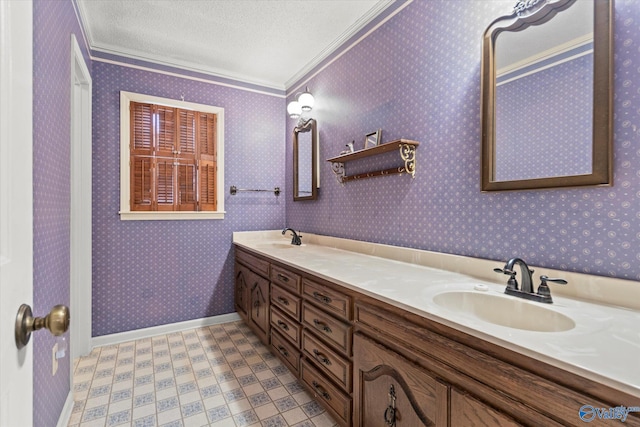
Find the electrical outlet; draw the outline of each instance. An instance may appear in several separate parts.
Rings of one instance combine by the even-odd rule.
[[[57,372],[58,368],[58,361],[56,356],[58,349],[58,343],[56,342],[53,347],[52,350],[52,376],[55,376]]]

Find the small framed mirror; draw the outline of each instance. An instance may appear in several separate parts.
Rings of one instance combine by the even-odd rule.
[[[612,0],[521,0],[516,3],[512,14],[498,18],[489,25],[484,34],[482,44],[482,80],[481,84],[482,126],[481,191],[494,191],[543,188],[612,185],[612,23],[613,19]]]
[[[293,141],[293,201],[316,200],[319,186],[319,156],[318,152],[319,148],[318,142],[317,125],[315,119],[309,119],[300,123],[294,128]]]

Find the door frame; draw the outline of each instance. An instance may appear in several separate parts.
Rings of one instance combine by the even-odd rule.
[[[33,79],[33,4],[31,0],[19,1],[0,1],[0,103],[0,270],[0,425],[33,425],[33,345],[28,345],[18,350],[15,342],[14,333],[16,314],[21,303],[33,305]]]
[[[70,333],[71,360],[91,352],[92,320],[91,310],[92,306],[92,104],[92,79],[75,36],[71,34],[70,96],[71,100],[71,150],[70,169],[71,201],[70,214],[71,218],[70,255],[70,311],[73,321]],[[74,377],[70,375],[72,383]]]

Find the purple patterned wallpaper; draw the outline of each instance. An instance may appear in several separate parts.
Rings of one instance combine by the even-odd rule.
[[[457,2],[444,0],[416,1],[307,82],[317,101],[313,112],[319,123],[321,154],[321,185],[319,201],[291,203],[291,138],[293,119],[284,123],[285,101],[281,98],[100,62],[91,65],[94,87],[93,242],[93,335],[101,335],[232,312],[232,231],[281,228],[285,223],[303,231],[500,260],[519,254],[532,264],[602,275],[640,280],[640,129],[640,11],[635,0],[617,0],[615,48],[615,187],[605,188],[479,193],[479,115],[480,37],[486,25],[497,16],[508,12],[514,1]],[[285,191],[280,197],[259,193],[224,194],[227,217],[222,221],[169,221],[125,222],[119,221],[119,97],[120,89],[223,106],[226,112],[225,185],[261,188],[281,187]],[[76,35],[84,52],[84,42],[71,1],[34,1],[34,312],[43,313],[55,303],[69,303],[69,96],[70,32]],[[417,177],[393,176],[338,185],[325,158],[334,156],[352,139],[359,148],[366,133],[382,127],[383,142],[403,137],[420,141]],[[57,419],[69,389],[69,359],[64,358],[55,378],[50,373],[52,338],[43,334],[34,336],[34,389],[47,389],[50,393],[34,396],[34,426],[47,426]],[[392,155],[353,166],[359,169],[392,161]]]
[[[83,36],[71,1],[55,1],[35,0],[34,4],[33,99],[33,150],[34,260],[34,297],[33,312],[39,316],[46,314],[56,304],[69,305],[70,261],[70,87],[71,33],[75,34],[90,69],[90,63]],[[51,376],[51,350],[55,342],[51,334],[39,333],[33,336],[34,374],[34,390],[46,390],[46,393],[34,393],[34,426],[53,426],[58,419],[69,391],[70,365],[69,354],[59,361],[57,376]]]
[[[312,114],[317,119],[320,137],[321,183],[319,198],[316,202],[287,203],[286,225],[303,231],[503,261],[517,254],[532,264],[599,275],[640,280],[640,73],[640,9],[636,0],[617,0],[615,21],[614,186],[601,188],[480,193],[480,90],[481,36],[486,26],[495,18],[510,12],[513,1],[478,1],[416,0],[306,83],[317,101]],[[354,138],[358,147],[365,134],[382,127],[382,141],[404,138],[419,140],[416,177],[390,176],[339,185],[325,159],[336,155]],[[295,123],[290,118],[287,122],[287,159],[291,159],[291,133]],[[291,171],[287,168],[287,181],[291,180]]]
[[[496,151],[496,181],[518,180],[545,177],[589,174],[592,169],[592,127],[591,122],[593,107],[593,54],[589,54],[516,79],[496,86],[496,139],[500,142]],[[536,153],[544,153],[543,157]]]
[[[93,63],[93,280],[93,335],[98,336],[233,312],[233,268],[232,231],[275,229],[284,226],[285,196],[276,197],[271,193],[240,193],[230,196],[227,188],[232,185],[242,188],[270,189],[279,186],[283,191],[289,187],[285,181],[284,113],[286,109],[284,98],[268,95],[97,61]],[[225,220],[159,221],[121,221],[119,217],[119,153],[120,147],[119,94],[121,90],[175,99],[218,106],[225,108],[225,195]]]

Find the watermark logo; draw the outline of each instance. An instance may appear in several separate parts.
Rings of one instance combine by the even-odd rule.
[[[629,413],[632,412],[640,412],[640,406],[632,407],[619,406],[611,408],[597,408],[591,405],[584,405],[579,410],[579,416],[581,420],[588,423],[597,418],[603,420],[620,420],[621,422],[625,422]]]

